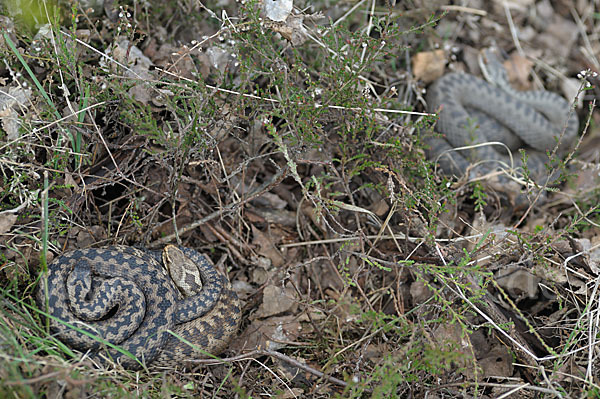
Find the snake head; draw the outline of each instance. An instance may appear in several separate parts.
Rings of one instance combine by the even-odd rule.
[[[91,300],[92,290],[92,273],[88,264],[84,262],[76,262],[72,270],[68,275],[66,283],[69,296],[81,300],[87,301]]]
[[[203,284],[199,270],[195,263],[185,255],[181,249],[174,245],[167,245],[163,250],[162,254],[163,264],[178,289],[184,297],[190,297],[196,295],[202,290]]]

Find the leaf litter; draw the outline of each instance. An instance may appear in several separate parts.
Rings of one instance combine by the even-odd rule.
[[[176,28],[168,23],[151,30],[139,25],[147,38],[114,34],[127,18],[111,20],[106,13],[80,40],[103,49],[76,53],[84,66],[82,78],[100,82],[90,101],[105,100],[113,78],[121,81],[128,96],[81,121],[68,121],[73,132],[82,131],[87,147],[85,163],[65,165],[65,173],[53,177],[51,197],[59,204],[53,217],[75,227],[51,233],[52,252],[114,242],[154,244],[164,237],[179,233],[183,243],[226,259],[218,265],[227,272],[244,305],[244,324],[228,355],[237,355],[260,348],[285,354],[310,370],[361,383],[365,394],[385,385],[377,376],[390,363],[404,379],[393,388],[394,395],[422,396],[444,384],[447,396],[464,392],[454,383],[489,385],[482,398],[506,393],[511,380],[551,389],[522,365],[545,366],[546,378],[572,392],[597,384],[596,348],[590,348],[591,359],[576,356],[589,339],[580,323],[598,309],[594,301],[600,260],[599,237],[593,211],[581,208],[588,197],[582,196],[579,204],[558,195],[516,227],[509,201],[492,190],[484,209],[476,210],[468,187],[454,181],[447,213],[435,214],[429,201],[407,206],[418,200],[411,176],[393,179],[374,168],[367,170],[375,177],[345,175],[346,170],[331,163],[344,149],[340,133],[351,120],[334,111],[313,122],[323,141],[315,150],[294,146],[291,157],[282,157],[272,143],[276,119],[263,104],[255,110],[254,95],[285,101],[283,84],[262,87],[259,74],[245,88],[245,96],[225,90],[241,76],[243,55],[225,30],[228,15],[218,32],[205,21]],[[578,90],[576,75],[592,59],[586,46],[599,50],[597,40],[577,50],[587,32],[573,15],[589,16],[591,2],[535,1],[488,2],[468,1],[464,8],[447,6],[447,2],[422,0],[409,10],[397,3],[398,13],[448,12],[436,27],[426,30],[427,50],[418,50],[419,39],[411,35],[397,43],[414,47],[377,62],[364,81],[363,99],[373,106],[393,106],[391,85],[399,87],[408,105],[421,109],[421,90],[445,72],[456,70],[479,74],[473,55],[492,38],[508,51],[505,65],[514,88],[530,90],[544,84],[571,99]],[[0,67],[1,146],[33,144],[22,132],[32,132],[40,93],[18,85],[24,79],[15,77],[16,61]],[[32,238],[41,227],[30,213],[0,213],[0,233],[6,282],[34,276],[41,248]],[[310,37],[333,27],[319,14],[305,15],[289,1],[265,0],[263,11],[272,22],[263,24],[288,49],[301,50],[312,43]],[[268,386],[282,380],[283,397],[333,395],[345,390],[290,361],[275,360],[276,376],[261,377],[261,367],[237,374],[248,393],[257,394],[249,380]],[[581,170],[566,191],[572,197],[597,192],[597,123],[587,132],[580,147]],[[39,187],[28,177],[3,194],[3,210],[11,208]],[[405,365],[431,361],[431,353],[445,354],[437,372],[419,374],[426,383],[420,385]],[[177,109],[190,94],[180,90],[180,82],[199,83],[196,109]],[[312,71],[303,75],[303,86],[329,79],[329,71]],[[326,9],[333,21],[342,21],[353,13],[347,5]],[[12,162],[34,162],[36,173],[49,169],[39,158],[17,153]],[[468,279],[470,271],[450,268],[465,259],[464,267],[482,267],[478,279]],[[43,148],[48,151],[65,147],[48,131]],[[22,170],[2,161],[5,183]],[[184,148],[188,132],[197,132],[197,139],[188,153],[172,150]],[[343,83],[329,97],[318,101],[335,106],[340,100]],[[151,119],[137,121],[138,106],[149,106]],[[380,146],[393,131],[391,126],[371,141]],[[589,227],[576,232],[571,219],[590,220]],[[580,347],[569,339],[565,326],[581,335]],[[364,45],[349,36],[345,52]],[[189,226],[204,218],[210,219],[182,233],[173,227]],[[273,63],[271,67],[285,74],[294,66]],[[372,190],[378,180],[387,182],[388,192]],[[214,111],[197,119],[187,117],[210,107]],[[446,318],[449,306],[456,314],[452,323]],[[402,210],[389,198],[404,198]],[[204,9],[210,19],[224,14]],[[389,181],[407,189],[407,198]],[[412,142],[402,149],[419,153]],[[46,71],[39,65],[35,72],[42,79]],[[465,248],[477,261],[463,258]],[[32,51],[21,41],[19,51]],[[513,41],[515,24],[520,42]],[[71,395],[80,391],[68,384]],[[289,158],[297,163],[289,170]],[[468,302],[472,293],[479,301]],[[409,268],[403,261],[417,262]],[[59,389],[48,384],[48,392]]]

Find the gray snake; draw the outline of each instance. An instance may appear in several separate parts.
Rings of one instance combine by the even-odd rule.
[[[439,162],[441,168],[446,174],[460,176],[464,175],[472,163],[478,163],[471,171],[471,175],[479,175],[488,173],[499,167],[509,168],[511,165],[506,148],[513,152],[521,148],[526,150],[528,158],[527,166],[533,173],[533,179],[539,181],[546,176],[543,165],[548,162],[547,151],[552,151],[560,137],[559,155],[563,154],[573,142],[578,130],[578,120],[575,112],[570,116],[570,107],[568,102],[557,94],[547,91],[534,91],[520,92],[510,88],[504,68],[496,57],[489,50],[483,54],[482,70],[488,74],[487,78],[494,83],[489,83],[473,75],[460,73],[446,74],[434,82],[428,90],[427,99],[428,111],[432,113],[438,112],[437,131],[443,134],[443,138],[436,137],[428,139],[426,154],[429,159]],[[489,142],[502,142],[506,147],[496,145],[479,146],[460,153],[454,149]],[[520,157],[516,154],[514,166],[523,167]]]
[[[201,290],[192,296],[184,297],[163,266],[160,252],[146,251],[126,246],[116,246],[100,249],[82,249],[69,252],[59,257],[48,266],[48,274],[43,277],[37,293],[38,307],[48,311],[51,333],[68,346],[83,352],[89,352],[94,359],[104,362],[106,357],[126,368],[139,369],[145,365],[160,366],[173,366],[197,358],[205,358],[207,353],[218,355],[225,347],[238,328],[241,316],[238,298],[226,278],[218,274],[204,256],[189,248],[179,247],[185,257],[197,266],[202,283]]]

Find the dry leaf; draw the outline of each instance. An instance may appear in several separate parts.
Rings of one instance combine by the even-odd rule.
[[[371,206],[372,211],[380,218],[386,216],[390,208],[387,201],[385,199],[381,199],[377,201]]]
[[[287,202],[282,199],[276,194],[270,192],[266,192],[258,197],[251,201],[252,204],[258,207],[264,208],[275,209],[279,210],[284,208],[287,206]]]
[[[112,55],[115,60],[127,66],[128,68],[125,72],[125,76],[136,79],[151,79],[152,77],[149,70],[152,65],[152,61],[146,56],[142,52],[137,46],[130,44],[129,40],[123,39],[114,46],[112,47],[112,51],[108,50],[107,54]]]
[[[483,372],[481,378],[498,377],[512,377],[514,369],[511,356],[506,347],[497,344],[487,356],[477,361]]]
[[[250,260],[255,266],[251,273],[251,281],[258,285],[262,285],[268,281],[274,273],[270,260],[268,258],[260,257],[254,257]]]
[[[457,323],[453,324],[442,324],[437,327],[432,336],[434,340],[439,345],[438,350],[451,351],[462,354],[454,360],[457,366],[469,370],[472,364],[471,357],[471,352],[469,349],[470,343],[467,337],[463,335],[463,331],[459,325]]]
[[[107,50],[106,54],[111,56],[121,64],[127,66],[123,75],[136,80],[151,80],[153,75],[148,71],[152,65],[152,61],[146,56],[142,52],[138,47],[130,44],[129,40],[123,39]],[[141,84],[135,84],[127,93],[142,104],[147,104],[153,96],[152,89],[148,86]],[[100,65],[106,65],[107,63],[103,57],[100,62]]]
[[[257,222],[262,223],[266,222],[283,226],[294,228],[296,227],[296,215],[294,212],[283,209],[279,210],[280,209],[254,208],[251,212],[249,207],[248,211],[249,215],[249,220],[252,222]],[[286,236],[290,236],[287,233]]]
[[[97,225],[95,226],[91,226],[85,229],[81,229],[77,234],[77,246],[80,248],[84,248],[89,247],[98,242],[106,239],[106,233],[103,227]]]
[[[176,47],[168,43],[164,43],[157,49],[148,46],[144,52],[148,57],[150,57],[154,64],[162,67],[175,75],[185,77],[189,79],[195,79],[194,74],[196,71],[196,67],[191,56],[197,57],[200,53],[197,51],[191,51],[191,49],[185,46],[181,47]]]
[[[274,23],[269,25],[272,30],[279,33],[286,39],[291,42],[292,46],[298,46],[304,43],[308,39],[308,35],[306,30],[303,24],[303,17],[290,15],[285,22],[279,23]]]
[[[298,302],[297,295],[294,289],[288,285],[285,290],[278,286],[274,285],[268,285],[263,291],[263,300],[261,305],[255,315],[257,317],[262,318],[284,313],[293,309]]]
[[[333,266],[329,262],[325,261],[315,261],[313,264],[314,270],[317,272],[312,275],[316,283],[325,290],[332,290],[332,292],[341,292],[344,287],[344,282]]]
[[[273,266],[278,267],[284,264],[285,260],[280,252],[275,245],[268,236],[253,225],[252,224],[253,239],[252,244],[259,246],[258,254],[270,259]]]
[[[293,8],[293,0],[264,0],[263,8],[265,13],[266,17],[273,21],[282,22],[286,20],[290,14]]]
[[[210,63],[211,67],[219,71],[224,72],[229,64],[233,59],[230,52],[219,47],[213,46],[206,49],[205,53],[207,56]]]
[[[277,359],[276,363],[278,372],[294,385],[303,386],[312,386],[318,379],[318,377],[291,363]],[[314,369],[320,370],[319,365],[315,364],[308,365],[308,362],[304,359],[296,357],[294,359],[299,363]]]
[[[536,264],[533,269],[536,275],[545,280],[551,281],[558,284],[564,284],[569,280],[566,275],[564,271],[561,267],[552,267],[550,263],[549,265]]]
[[[522,56],[515,52],[503,64],[503,65],[507,72],[508,78],[512,86],[519,90],[531,90],[531,83],[529,79],[534,63],[525,57]]]
[[[27,110],[27,105],[31,96],[31,90],[18,87],[8,87],[10,88],[0,89],[0,119],[2,123],[2,126],[6,133],[8,141],[13,141],[19,139],[19,131],[20,123],[18,110]]]
[[[301,324],[297,321],[295,316],[289,315],[290,316],[272,317],[265,320],[260,319],[254,320],[248,328],[230,345],[231,349],[235,351],[252,349],[257,348],[264,348],[272,350],[277,350],[285,347],[287,343],[295,343],[302,329]]]
[[[416,78],[426,83],[433,82],[444,74],[446,60],[445,55],[443,50],[440,49],[429,52],[421,52],[414,55],[412,59],[413,73]]]
[[[18,216],[16,214],[8,213],[0,213],[0,235],[5,233],[9,231],[16,221]]]
[[[597,275],[600,274],[600,247],[595,246],[598,245],[600,240],[598,236],[592,237],[591,247],[595,247],[589,254],[589,258],[588,263],[591,271]]]
[[[539,285],[541,278],[534,275],[527,270],[517,266],[510,266],[498,271],[495,277],[496,282],[508,293],[513,297],[517,297],[520,298],[524,296],[532,299],[537,297],[539,290]]]
[[[414,281],[410,287],[410,292],[414,305],[425,303],[433,294],[431,290],[425,285],[423,281]]]

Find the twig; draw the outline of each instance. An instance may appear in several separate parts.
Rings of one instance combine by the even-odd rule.
[[[284,244],[280,246],[281,249],[294,247],[327,244],[354,241],[364,239],[379,240],[377,241],[386,240],[405,240],[418,243],[425,241],[425,237],[417,237],[407,236],[403,233],[399,232],[393,235],[389,234],[377,235],[355,236],[343,237],[299,242]],[[485,234],[481,233],[478,233],[472,235],[453,238],[436,238],[435,242],[453,243],[467,241],[480,238]],[[502,231],[498,230],[493,232],[497,234],[506,233],[506,231]]]
[[[514,24],[514,22],[510,13],[510,10],[506,2],[503,2],[503,6],[505,14],[509,27],[511,35],[512,38],[516,48],[521,56],[524,56],[525,54],[519,41],[516,28]]]
[[[470,7],[466,7],[457,5],[443,5],[438,8],[444,11],[455,11],[459,12],[468,13],[481,16],[487,16],[488,13],[484,10],[474,8]]]
[[[494,327],[495,331],[508,339],[510,346],[517,358],[529,367],[522,370],[530,381],[534,381],[533,374],[529,368],[537,369],[539,367],[538,363],[540,360],[515,328],[513,323],[510,323],[506,316],[499,310],[489,294],[484,294],[479,300],[486,305],[489,315],[471,301],[463,291],[459,285],[455,283],[454,288],[444,282],[445,286],[457,295],[471,307],[476,312]],[[467,276],[467,280],[472,288],[480,288],[479,284],[472,276]],[[436,244],[435,248],[442,262],[446,265],[446,261],[442,254],[438,245]],[[505,331],[500,325],[508,326],[509,332]]]
[[[228,358],[216,359],[207,359],[191,360],[195,364],[213,365],[234,362],[243,360],[252,359],[258,356],[270,356],[278,359],[319,377],[327,380],[332,383],[345,387],[349,384],[346,382],[326,374],[302,363],[288,356],[276,351],[270,350],[254,350],[254,351],[244,354]]]
[[[47,374],[43,374],[29,379],[21,379],[13,381],[4,381],[5,386],[20,386],[36,384],[48,380],[56,379],[62,375],[64,371],[56,371]]]
[[[288,168],[284,167],[277,172],[270,181],[266,182],[252,192],[246,197],[242,199],[213,212],[205,217],[179,229],[177,234],[182,235],[218,217],[227,212],[232,211],[268,191],[282,181],[287,173]],[[160,246],[172,241],[177,235],[173,233],[149,244],[148,247],[152,249],[158,248]]]

